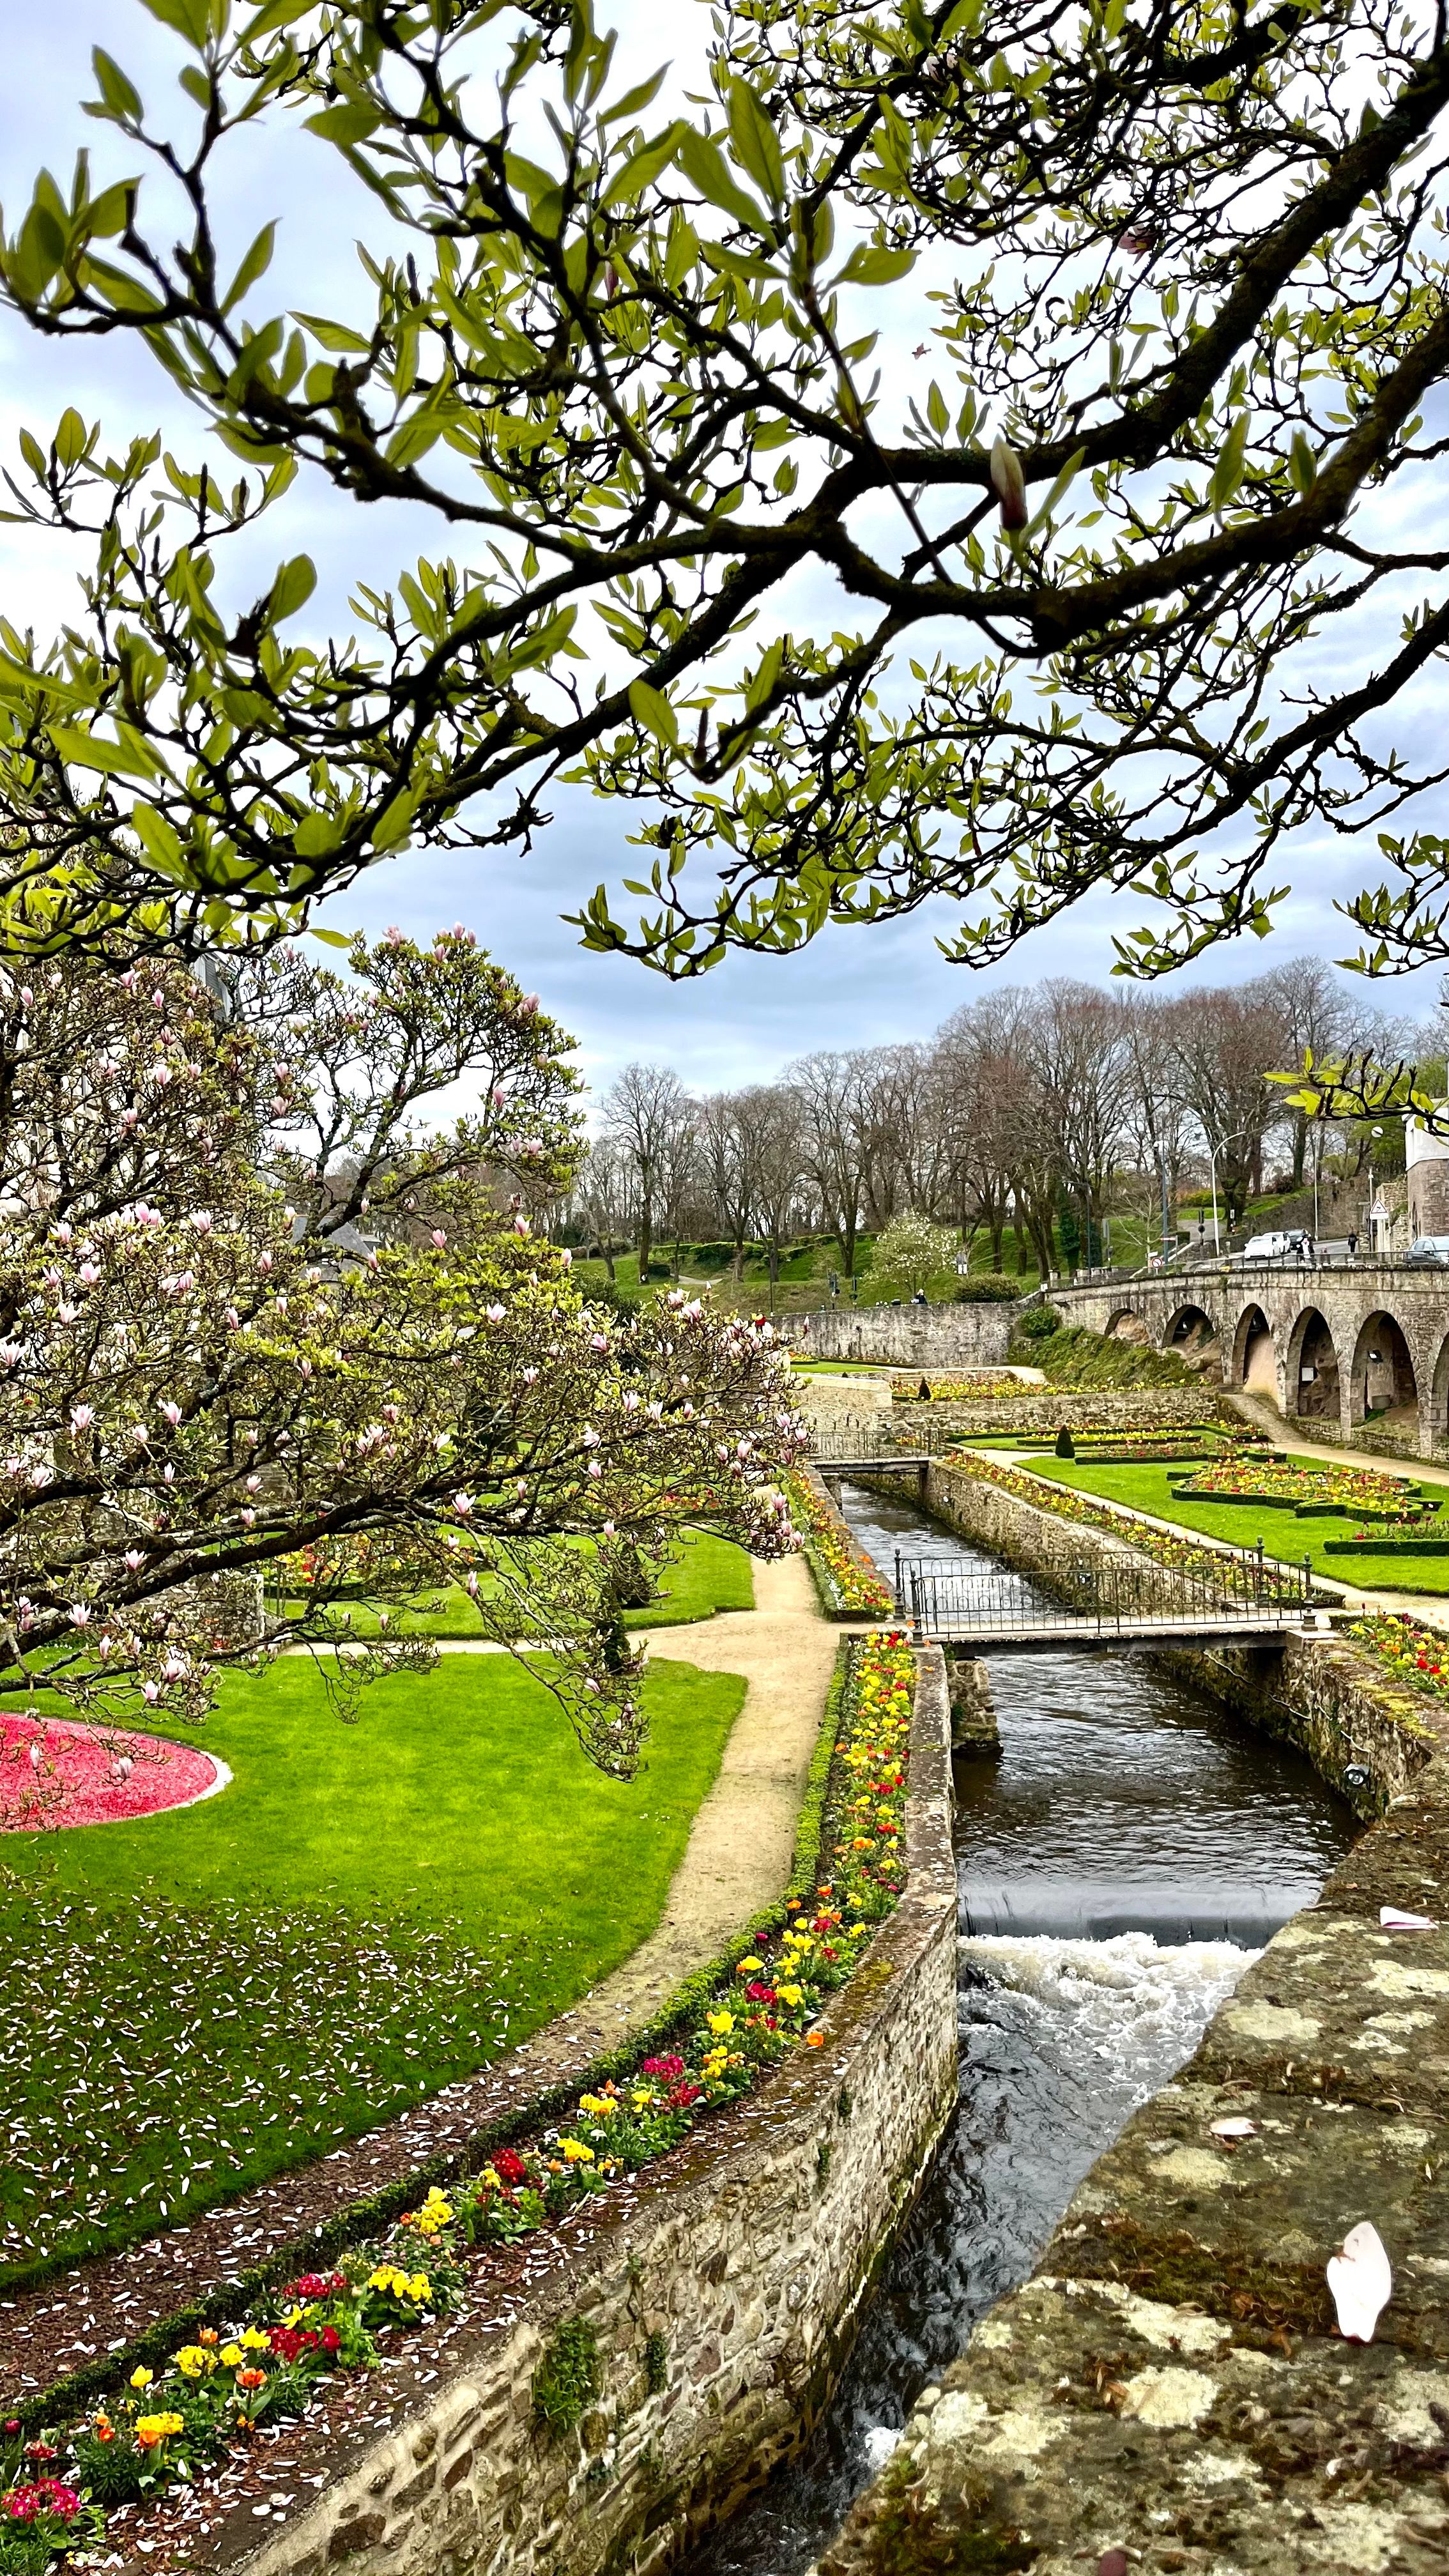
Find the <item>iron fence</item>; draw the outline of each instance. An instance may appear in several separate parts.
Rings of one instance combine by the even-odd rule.
[[[1011,1570],[966,1571],[957,1560],[896,1556],[897,1613],[920,1635],[984,1635],[1056,1629],[1068,1623],[1082,1632],[1103,1635],[1161,1626],[1219,1630],[1225,1626],[1281,1625],[1307,1616],[1317,1601],[1310,1559],[1301,1566],[1265,1559],[1262,1549],[1224,1554],[1218,1567],[1173,1569],[1113,1558],[1064,1559],[1050,1567],[1050,1595]]]
[[[808,1455],[810,1463],[826,1465],[855,1464],[866,1466],[912,1463],[923,1457],[943,1457],[959,1436],[940,1423],[927,1422],[895,1434],[834,1432],[813,1434]]]

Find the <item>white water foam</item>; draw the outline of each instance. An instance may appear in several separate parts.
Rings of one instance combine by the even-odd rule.
[[[1221,1941],[1160,1945],[1149,1932],[1128,1931],[1103,1940],[1049,1937],[975,1936],[960,1941],[960,1954],[997,1984],[1022,1997],[1042,2052],[1058,2063],[1078,2062],[1086,2048],[1111,2065],[1136,2100],[1144,2099],[1192,2054],[1209,2019],[1261,1953]]]

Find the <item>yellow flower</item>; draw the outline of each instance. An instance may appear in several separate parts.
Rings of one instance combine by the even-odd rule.
[[[180,2349],[174,2356],[176,2367],[190,2379],[198,2379],[203,2372],[214,2366],[214,2355],[198,2346],[191,2346]]]
[[[435,2228],[451,2223],[454,2215],[453,2207],[439,2188],[433,2185],[429,2190],[423,2210],[419,2214],[419,2223]]]
[[[743,1959],[738,1963],[737,1974],[744,1976],[760,1975],[764,1963],[759,1959],[752,1956]]]
[[[172,2411],[138,2418],[134,2428],[137,2442],[143,2448],[155,2447],[164,2440],[182,2431],[184,2422],[180,2415]]]
[[[651,2106],[654,2099],[652,2092],[647,2090],[635,2090],[631,2097],[633,2108],[637,2111],[642,2111]]]
[[[239,2339],[245,2350],[265,2351],[270,2349],[270,2334],[253,2327],[246,2328]]]
[[[594,2160],[593,2150],[582,2142],[569,2138],[564,2138],[559,2141],[563,2158],[570,2164],[578,2164]]]
[[[778,1999],[791,2009],[797,2008],[803,2000],[803,1989],[799,1986],[793,1983],[779,1985],[776,1990]]]
[[[606,2118],[615,2113],[619,2106],[615,2098],[586,2094],[580,2097],[580,2110],[593,2116]]]
[[[412,2275],[405,2284],[406,2294],[414,2302],[420,2304],[425,2303],[430,2295],[430,2283],[427,2275],[420,2272]]]
[[[130,2384],[133,2388],[142,2389],[149,2387],[153,2383],[154,2375],[150,2369],[140,2365],[131,2375]]]
[[[242,2348],[233,2341],[222,2348],[219,2357],[222,2364],[230,2369],[242,2366],[244,2356]]]
[[[734,2026],[734,2015],[727,2010],[721,2010],[707,2015],[707,2025],[710,2030],[718,2035],[722,2035],[730,2031]]]

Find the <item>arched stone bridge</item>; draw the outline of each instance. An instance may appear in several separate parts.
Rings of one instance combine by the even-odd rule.
[[[1213,1266],[1180,1275],[1091,1284],[1049,1292],[1069,1322],[1201,1360],[1207,1381],[1266,1395],[1311,1434],[1432,1456],[1449,1456],[1449,1272],[1367,1263],[1335,1268]]]

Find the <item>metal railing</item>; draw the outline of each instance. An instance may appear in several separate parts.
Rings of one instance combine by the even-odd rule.
[[[907,1465],[926,1457],[942,1457],[960,1436],[940,1422],[926,1421],[890,1434],[878,1433],[821,1432],[812,1435],[808,1462],[815,1465]]]
[[[1262,1548],[1223,1555],[1220,1567],[1171,1569],[1109,1558],[1064,1559],[1050,1567],[1050,1595],[1012,1571],[965,1571],[958,1560],[896,1556],[896,1609],[920,1637],[1018,1634],[1067,1628],[1104,1637],[1155,1628],[1221,1630],[1226,1627],[1281,1627],[1304,1620],[1317,1606],[1311,1559],[1299,1565],[1264,1559]]]

